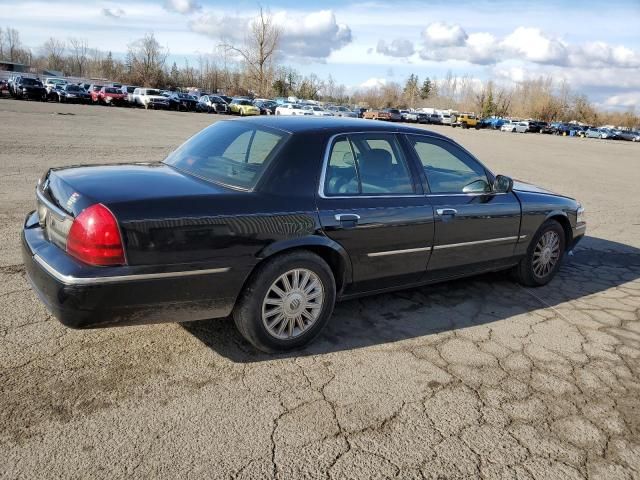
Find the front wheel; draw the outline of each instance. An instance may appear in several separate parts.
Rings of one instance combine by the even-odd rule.
[[[515,269],[516,278],[521,284],[532,287],[545,285],[550,282],[557,272],[559,268],[565,248],[566,242],[564,229],[556,220],[547,220],[535,234],[527,250],[525,258],[523,258]]]
[[[233,313],[235,325],[243,337],[259,350],[266,352],[276,352],[297,349],[307,344],[317,336],[329,320],[333,311],[336,295],[335,279],[331,270],[325,261],[316,254],[306,251],[296,251],[291,253],[280,255],[267,261],[254,272],[240,296]]]

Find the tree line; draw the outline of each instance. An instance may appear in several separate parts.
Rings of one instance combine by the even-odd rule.
[[[491,80],[481,81],[468,76],[459,77],[450,72],[440,79],[430,76],[421,79],[413,73],[402,84],[391,81],[372,87],[349,90],[345,85],[336,82],[331,75],[323,79],[314,74],[303,75],[281,61],[279,51],[281,31],[269,13],[260,9],[258,16],[250,23],[245,40],[239,44],[221,43],[214,46],[211,53],[199,55],[195,61],[169,64],[170,48],[161,45],[152,32],[130,43],[124,58],[117,58],[111,53],[90,47],[86,39],[71,37],[64,40],[52,37],[33,51],[22,43],[19,31],[9,27],[0,29],[0,59],[30,65],[35,71],[50,70],[61,71],[68,76],[109,80],[134,85],[163,88],[197,88],[209,92],[223,92],[229,95],[253,95],[266,98],[293,96],[300,98],[354,104],[372,108],[413,108],[430,107],[476,113],[480,116],[507,116],[545,120],[578,121],[593,125],[606,124],[634,127],[640,125],[640,119],[633,108],[625,112],[599,111],[584,95],[573,92],[567,82],[556,82],[550,77],[521,81],[511,86],[500,85]]]

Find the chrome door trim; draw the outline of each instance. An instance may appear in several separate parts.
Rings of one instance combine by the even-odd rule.
[[[46,272],[65,285],[92,285],[133,281],[174,278],[197,275],[224,273],[230,270],[230,267],[198,270],[142,274],[118,275],[99,277],[75,277],[70,275],[66,275],[58,271],[37,254],[32,257]]]
[[[343,213],[341,214],[335,214],[334,216],[335,220],[339,222],[344,220],[347,221],[357,221],[361,219],[360,215],[353,213]],[[342,218],[344,217],[352,217],[350,218]]]
[[[432,246],[423,247],[407,249],[387,251],[372,252],[367,254],[368,257],[376,257],[392,255],[412,253],[427,251],[431,250]]]
[[[483,244],[512,241],[520,239],[518,236],[512,236],[510,237],[506,237],[491,239],[475,241],[458,243],[453,244],[435,245],[433,250],[461,247]]]

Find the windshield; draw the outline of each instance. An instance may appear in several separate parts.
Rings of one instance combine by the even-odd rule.
[[[107,88],[105,88],[105,93],[113,93],[113,94],[117,93],[121,93],[120,91],[115,88],[109,87]]]
[[[36,85],[40,82],[37,82],[35,79],[27,78],[23,78],[22,80],[22,84],[25,85]]]
[[[158,96],[161,95],[159,90],[155,90],[150,89],[146,90],[146,95],[154,95]]]
[[[164,163],[201,178],[217,183],[250,190],[256,185],[262,173],[279,147],[289,137],[285,132],[268,130],[258,126],[235,121],[221,121],[203,130],[190,139],[165,159]]]
[[[67,85],[66,87],[66,91],[80,91],[80,87],[75,85]]]

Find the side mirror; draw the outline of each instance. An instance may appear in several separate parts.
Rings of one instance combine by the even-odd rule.
[[[512,191],[513,187],[513,179],[507,176],[501,175],[497,175],[494,181],[493,185],[493,189],[495,193],[508,193]]]

